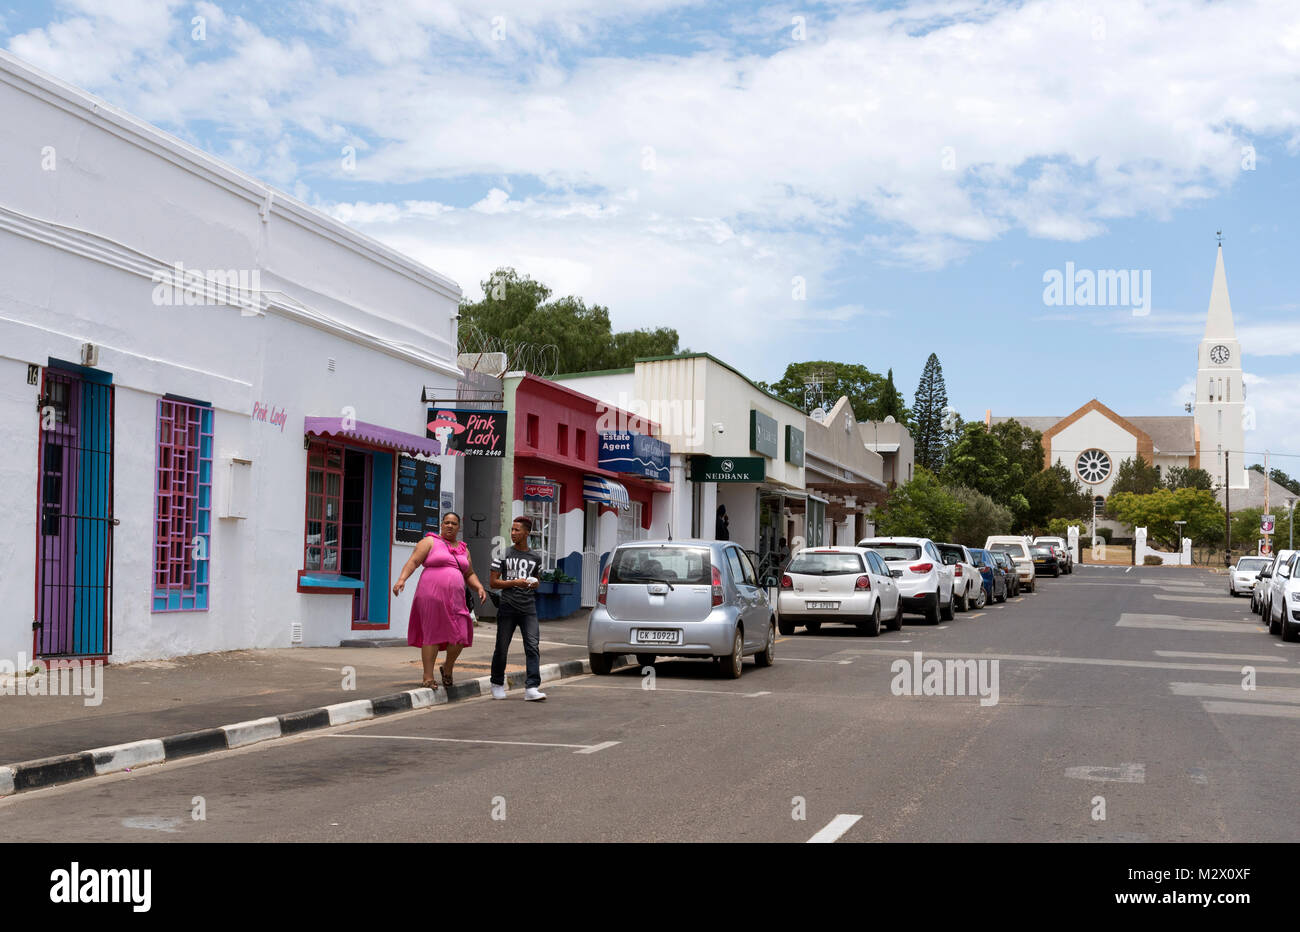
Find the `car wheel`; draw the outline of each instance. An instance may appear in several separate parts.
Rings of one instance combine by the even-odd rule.
[[[1284,618],[1281,623],[1281,629],[1280,633],[1283,641],[1292,642],[1300,640],[1300,624],[1290,622]]]
[[[984,587],[981,585],[978,590],[977,601],[976,599],[975,609],[983,609],[987,603],[987,593]]]
[[[1271,603],[1268,608],[1268,623],[1270,635],[1277,635],[1281,633],[1281,629],[1284,618],[1275,623],[1273,620],[1273,612]]]
[[[724,678],[737,679],[741,677],[743,664],[743,633],[738,626],[734,635],[731,653],[717,658],[719,672]]]
[[[790,636],[794,634],[796,627],[794,623],[783,618],[778,620],[778,627],[779,631],[782,636]]]
[[[653,666],[656,659],[656,654],[637,653],[636,656],[637,664],[641,667]]]
[[[887,625],[888,629],[895,631],[901,630],[903,624],[904,608],[900,597],[897,603],[897,611],[893,619]]]
[[[769,667],[773,665],[775,657],[776,625],[770,623],[769,626],[767,640],[764,649],[755,655],[755,661],[757,666],[764,667]]]
[[[819,632],[821,627],[821,621],[810,621],[805,623],[804,626],[807,634],[815,634]]]
[[[970,608],[970,601],[969,596],[964,593],[960,598],[957,598],[954,590],[954,609],[961,612],[967,612]]]
[[[1061,574],[1059,567],[1053,570],[1053,578],[1058,578]]]
[[[927,623],[934,625],[938,625],[940,618],[939,603],[940,593],[936,591],[932,600],[928,601],[924,614]]]
[[[955,591],[950,594],[950,598],[947,604],[941,608],[941,618],[945,621],[951,621],[954,617],[956,596]]]
[[[860,633],[870,637],[875,637],[879,636],[881,630],[880,607],[879,602],[877,602],[869,619],[857,623],[857,628]]]
[[[613,667],[613,656],[604,653],[598,654],[589,654],[591,672],[596,675],[609,675]]]

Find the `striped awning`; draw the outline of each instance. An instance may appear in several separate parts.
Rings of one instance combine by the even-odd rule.
[[[626,488],[620,483],[614,480],[587,473],[584,477],[583,495],[585,500],[599,502],[614,507],[625,509],[630,508],[630,500]]]

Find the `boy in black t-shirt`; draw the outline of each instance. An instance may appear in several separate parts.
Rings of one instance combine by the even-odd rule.
[[[547,699],[540,689],[539,623],[536,612],[534,591],[539,583],[537,574],[543,564],[542,554],[527,550],[527,540],[532,528],[531,519],[521,516],[513,520],[510,531],[512,547],[500,558],[492,562],[490,576],[490,588],[503,590],[497,616],[497,632],[490,677],[492,698],[506,699],[505,672],[508,651],[516,626],[521,630],[526,658],[526,680],[525,699],[531,701]]]

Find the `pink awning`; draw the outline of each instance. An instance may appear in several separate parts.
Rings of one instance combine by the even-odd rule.
[[[434,439],[349,419],[349,427],[344,427],[344,418],[334,417],[304,417],[304,432],[309,435],[325,437],[340,441],[351,441],[373,447],[416,455],[437,456],[442,455],[441,445]]]

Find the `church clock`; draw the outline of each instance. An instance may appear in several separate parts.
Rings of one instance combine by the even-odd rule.
[[[1210,349],[1210,358],[1213,363],[1221,365],[1229,361],[1231,354],[1229,348],[1222,344],[1217,344]]]

